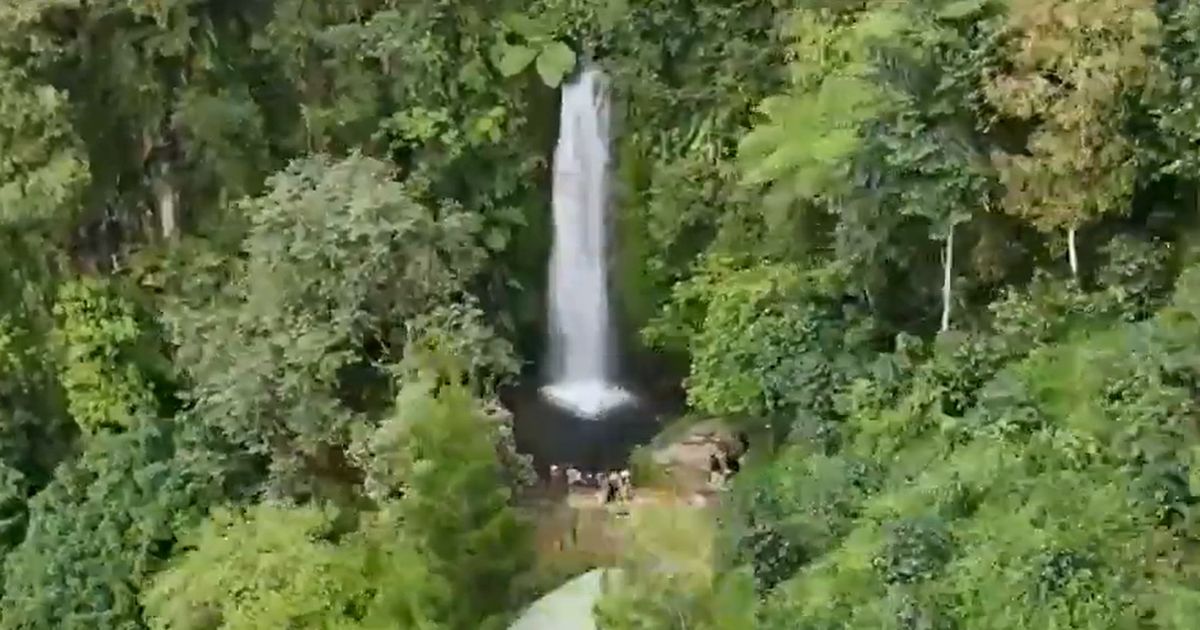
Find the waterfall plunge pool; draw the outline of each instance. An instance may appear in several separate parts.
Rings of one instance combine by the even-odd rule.
[[[595,416],[584,415],[552,400],[538,383],[524,383],[503,390],[501,397],[504,404],[513,414],[513,427],[517,450],[533,457],[538,474],[545,475],[550,465],[573,466],[584,472],[599,472],[623,468],[628,465],[629,456],[636,447],[650,442],[661,430],[666,422],[677,415],[679,408],[676,400],[623,388],[619,389],[625,396],[624,403],[608,407]],[[614,388],[612,383],[602,383],[604,387]]]
[[[634,398],[626,389],[604,380],[590,380],[559,382],[544,386],[540,390],[547,400],[585,419],[599,419],[611,411],[635,402]]]

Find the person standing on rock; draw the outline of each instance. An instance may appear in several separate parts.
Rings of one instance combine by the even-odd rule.
[[[565,480],[563,476],[563,470],[557,465],[550,465],[546,488],[548,496],[556,498],[564,493]]]
[[[604,503],[607,505],[616,501],[620,494],[620,475],[615,471],[611,471],[608,475],[605,483],[604,492]]]
[[[709,469],[710,475],[709,480],[711,485],[715,487],[720,487],[723,483],[725,472],[723,464],[715,450],[709,454]]]
[[[740,472],[741,467],[739,457],[732,452],[732,450],[726,450],[724,454],[725,475],[726,479],[730,479],[738,473]]]
[[[569,488],[577,487],[583,483],[583,475],[576,467],[570,466],[566,472],[567,483]]]

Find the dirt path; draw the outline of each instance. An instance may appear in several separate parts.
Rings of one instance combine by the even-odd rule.
[[[612,566],[616,564],[628,542],[633,514],[650,510],[670,510],[714,512],[721,493],[709,483],[709,457],[716,449],[719,441],[731,442],[731,437],[718,423],[700,423],[684,431],[670,443],[654,451],[653,458],[661,473],[653,487],[634,487],[634,495],[631,501],[605,505],[600,491],[594,488],[574,488],[556,500],[543,501],[537,510],[539,555],[545,562],[601,566]]]

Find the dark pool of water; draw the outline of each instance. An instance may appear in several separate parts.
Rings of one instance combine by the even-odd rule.
[[[514,430],[518,451],[532,456],[539,474],[545,475],[550,465],[574,466],[584,472],[598,472],[626,467],[631,452],[638,446],[649,442],[679,410],[679,404],[674,396],[645,391],[639,392],[636,402],[613,410],[598,419],[583,418],[548,401],[541,395],[537,384],[523,384],[509,389],[502,394],[502,399],[514,415]]]

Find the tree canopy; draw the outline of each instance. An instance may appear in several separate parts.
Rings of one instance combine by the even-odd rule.
[[[710,522],[689,522],[668,510],[636,521],[638,536],[596,611],[601,628],[1187,628],[1200,612],[1197,542],[1200,291],[1200,5],[1184,0],[393,0],[214,2],[187,0],[31,0],[0,5],[0,628],[503,628],[551,579],[537,552],[529,459],[516,451],[507,403],[543,376],[558,90],[587,66],[603,70],[613,93],[611,294],[631,374],[678,386],[687,413],[762,436]]]

